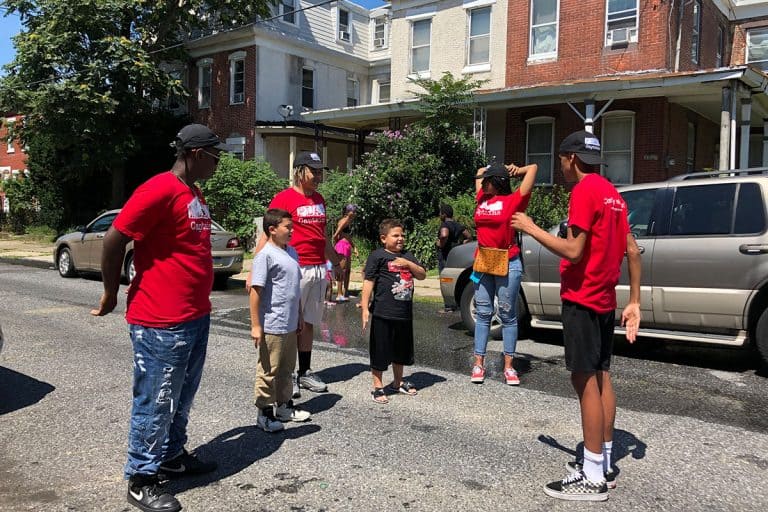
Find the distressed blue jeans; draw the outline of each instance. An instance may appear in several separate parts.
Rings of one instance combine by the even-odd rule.
[[[161,463],[180,454],[187,440],[186,432],[189,412],[201,379],[209,335],[210,315],[167,328],[151,328],[133,324],[128,324],[134,352],[133,397],[128,446],[128,455],[125,471],[126,479],[135,474],[155,475]]]
[[[502,325],[503,349],[505,355],[514,356],[518,335],[517,311],[516,307],[523,269],[521,259],[517,257],[509,261],[509,271],[507,276],[496,276],[488,274],[481,274],[478,282],[473,284],[475,293],[476,321],[474,336],[474,351],[475,355],[485,356],[491,322],[494,312],[494,297],[498,302],[498,315]]]

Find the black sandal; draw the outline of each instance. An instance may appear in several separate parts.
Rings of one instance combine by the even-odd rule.
[[[379,404],[388,404],[389,400],[385,391],[384,388],[376,388],[371,392],[373,401]]]
[[[393,393],[399,393],[404,394],[410,396],[414,396],[418,394],[418,391],[414,384],[409,381],[403,380],[398,388],[393,381],[387,388]]]

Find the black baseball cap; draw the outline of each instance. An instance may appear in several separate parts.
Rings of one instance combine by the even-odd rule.
[[[559,154],[576,154],[583,163],[590,165],[605,165],[601,153],[601,145],[599,139],[592,133],[582,130],[568,135],[562,142],[559,148]]]
[[[301,152],[294,161],[294,167],[307,166],[313,169],[323,169],[324,167],[322,160],[317,153],[313,152]]]
[[[476,177],[476,179],[482,179],[496,177],[505,178],[509,179],[509,173],[504,165],[496,162],[495,162],[486,167],[486,171],[481,175]]]
[[[185,149],[206,148],[212,148],[224,151],[228,151],[228,146],[221,141],[208,127],[201,124],[190,124],[185,126],[179,131],[173,144],[177,147]]]

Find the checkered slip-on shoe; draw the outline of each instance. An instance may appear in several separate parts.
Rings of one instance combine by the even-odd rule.
[[[549,483],[544,486],[544,492],[548,495],[555,498],[572,501],[604,501],[608,499],[608,490],[605,481],[595,482],[589,481],[583,471],[568,474],[563,480]]]

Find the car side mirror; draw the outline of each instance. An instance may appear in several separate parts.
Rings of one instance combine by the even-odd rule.
[[[566,221],[562,221],[559,226],[558,237],[565,239],[567,239],[567,230],[568,224],[567,219]]]
[[[79,232],[84,232],[86,231],[86,227],[82,225],[79,225],[75,227],[75,230]]]

